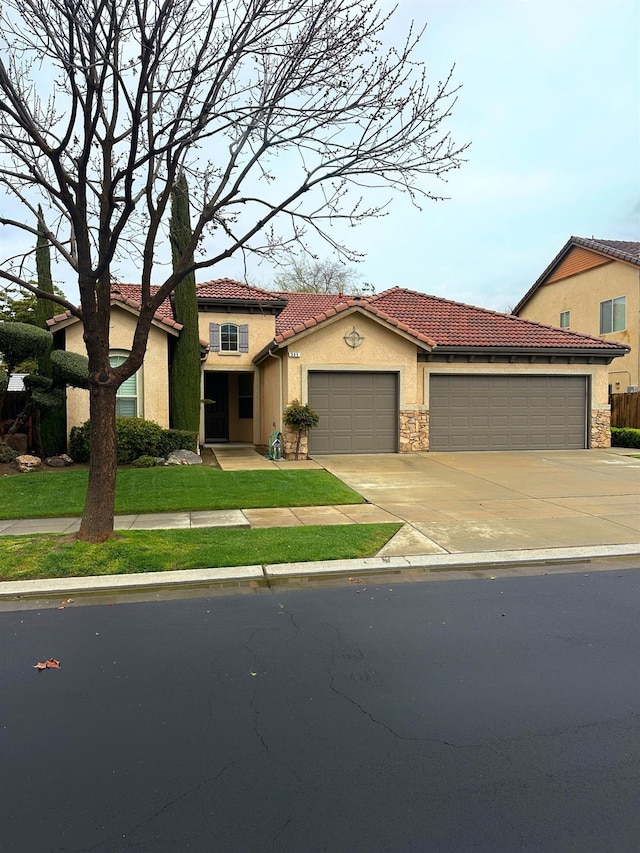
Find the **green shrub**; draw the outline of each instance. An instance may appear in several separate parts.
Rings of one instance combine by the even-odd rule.
[[[89,423],[87,420],[83,425],[72,427],[69,440],[69,453],[74,462],[85,463],[89,460],[89,452],[90,448],[89,441]]]
[[[121,465],[130,464],[135,460],[143,456],[152,456],[156,457],[162,455],[159,448],[164,430],[156,422],[139,418],[132,418],[116,417],[116,426],[117,463]],[[90,455],[89,420],[81,426],[72,428],[70,435],[70,456],[77,462],[87,462]]]
[[[3,354],[4,360],[10,372],[14,372],[16,366],[26,359],[34,359],[44,354],[51,347],[53,340],[51,333],[32,325],[18,322],[2,321],[0,325],[0,350]]]
[[[160,456],[158,449],[162,435],[163,429],[156,422],[139,418],[128,418],[116,417],[116,439],[118,464],[129,464],[141,456]]]
[[[640,446],[640,429],[628,428],[619,428],[611,427],[611,440],[612,446],[620,447],[639,448]]]
[[[50,355],[50,360],[53,377],[58,384],[88,389],[89,385],[89,380],[88,357],[74,352],[62,350],[53,350]]]
[[[8,445],[0,441],[0,462],[5,464],[10,463],[16,458],[20,455],[17,451]]]
[[[144,455],[133,461],[133,466],[137,468],[150,468],[155,467],[163,462],[163,457],[159,457]]]
[[[198,434],[187,430],[165,429],[162,433],[161,439],[158,448],[158,455],[166,457],[172,452],[178,450],[190,450],[197,453],[198,443]]]

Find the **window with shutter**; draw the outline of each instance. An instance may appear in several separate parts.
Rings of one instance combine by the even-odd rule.
[[[220,350],[223,352],[239,352],[239,344],[238,324],[227,323],[220,326]]]

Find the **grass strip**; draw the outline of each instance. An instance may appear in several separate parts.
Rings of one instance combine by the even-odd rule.
[[[397,531],[401,525],[393,523],[255,529],[251,530],[211,528],[194,530],[130,531],[117,533],[106,542],[96,545],[78,541],[67,535],[32,535],[0,537],[0,579],[15,580],[103,575],[290,562],[359,558],[374,555]]]
[[[209,466],[181,466],[144,469],[122,468],[117,472],[115,510],[117,514],[133,514],[157,512],[304,506],[344,505],[362,503],[364,499],[328,472],[320,470],[224,471]],[[81,516],[86,495],[88,474],[87,470],[69,470],[61,472],[43,472],[0,478],[0,518],[7,519]]]

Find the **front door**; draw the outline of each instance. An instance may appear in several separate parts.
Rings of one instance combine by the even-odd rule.
[[[229,438],[229,398],[228,373],[208,371],[204,375],[204,395],[207,402],[204,407],[205,433],[205,443],[227,442]]]

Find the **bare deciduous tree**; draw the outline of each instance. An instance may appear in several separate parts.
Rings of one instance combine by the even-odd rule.
[[[383,213],[392,189],[409,194],[413,201],[438,197],[424,179],[442,176],[459,166],[464,146],[456,146],[443,126],[456,98],[451,76],[428,85],[424,66],[413,59],[419,36],[410,30],[402,46],[384,51],[381,41],[388,20],[373,3],[354,0],[4,0],[0,13],[0,181],[11,198],[0,218],[14,245],[20,245],[20,232],[35,239],[38,204],[42,204],[56,261],[68,265],[79,285],[80,306],[55,299],[82,321],[90,369],[91,460],[87,501],[78,537],[98,542],[112,533],[115,484],[115,389],[141,366],[154,311],[190,271],[213,268],[239,251],[271,255],[316,231],[349,260],[349,252],[330,235],[328,225],[343,218],[351,224]],[[129,357],[114,369],[109,362],[110,287],[120,257],[137,258],[143,299]],[[173,271],[158,265],[158,248],[166,244],[171,191],[181,168],[186,172],[192,191],[193,239]],[[34,292],[29,252],[0,262],[0,278]],[[375,189],[384,191],[374,207],[365,201]]]
[[[372,292],[373,288],[370,284],[360,282],[361,277],[357,269],[352,265],[348,265],[339,260],[328,258],[312,260],[303,254],[287,264],[283,265],[273,281],[274,290],[288,292],[305,292],[331,294],[331,293],[360,294],[366,292]]]

